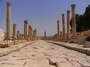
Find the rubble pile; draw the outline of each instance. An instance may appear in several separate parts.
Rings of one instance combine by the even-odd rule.
[[[79,32],[74,35],[72,35],[69,41],[71,43],[76,43],[81,44],[85,44],[85,42],[86,42],[88,37],[90,37],[90,30],[82,32]]]

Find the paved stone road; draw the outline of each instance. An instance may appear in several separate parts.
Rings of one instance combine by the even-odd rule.
[[[57,66],[60,67],[81,67],[90,66],[90,56],[86,56],[85,54],[80,53],[76,51],[70,50],[63,47],[58,46],[54,44],[48,43],[44,41],[40,40],[36,41],[35,43],[28,45],[30,46],[25,47],[20,50],[16,52],[14,52],[6,56],[0,57],[0,67],[56,67],[55,64],[50,64],[53,63],[57,63]]]

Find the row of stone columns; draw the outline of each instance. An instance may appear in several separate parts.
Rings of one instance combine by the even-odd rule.
[[[24,33],[22,35],[19,30],[16,29],[16,27],[17,25],[12,23],[12,14],[11,5],[8,1],[6,4],[6,35],[5,39],[7,40],[11,40],[15,41],[15,39],[20,40],[20,39],[29,40],[34,40],[38,38],[36,38],[37,34],[37,30],[36,29],[34,30],[33,31],[30,25],[28,25],[28,21],[26,20],[24,20]]]
[[[32,28],[29,24],[28,26],[28,21],[26,19],[24,22],[24,32],[23,36],[20,36],[20,31],[16,29],[16,24],[13,24],[13,33],[12,38],[13,40],[17,39],[18,40],[22,39],[27,40],[34,40],[38,38],[36,38],[37,36],[37,30],[35,29],[36,30],[32,30]],[[16,31],[17,31],[17,32],[16,33]]]
[[[29,25],[28,24],[27,20],[25,20],[24,23],[24,39],[27,40],[36,40],[37,38],[37,30],[35,29],[36,30],[32,30],[32,27]]]
[[[60,29],[59,28],[61,28],[59,27],[60,25],[59,25],[59,21],[57,21],[57,38],[59,39],[60,38],[61,40],[69,40],[70,39],[70,11],[69,10],[67,10],[67,16],[66,17],[67,19],[66,20],[67,21],[67,29],[65,29],[65,14],[62,14],[62,33],[60,34]],[[71,25],[72,27],[71,27],[72,32],[71,33],[72,33],[72,35],[75,35],[76,32],[76,14],[75,14],[75,4],[73,4],[71,5],[71,20],[72,20]],[[67,30],[65,31],[65,30]],[[58,37],[60,37],[58,38]]]
[[[29,24],[28,26],[28,23],[24,23],[24,34],[25,32],[24,36],[26,37],[23,37],[27,40],[36,40],[37,38],[37,29],[32,30],[32,28]]]

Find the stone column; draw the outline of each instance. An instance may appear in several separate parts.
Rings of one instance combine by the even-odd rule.
[[[70,36],[69,37],[70,33],[69,35],[70,27],[70,12],[71,11],[67,10],[67,40],[68,40]]]
[[[16,38],[16,24],[13,24],[13,40],[17,39]]]
[[[24,22],[24,39],[27,40],[28,38],[28,23],[26,19]]]
[[[34,41],[36,38],[37,34],[37,30],[36,29],[33,31]]]
[[[65,16],[66,15],[62,14],[62,34],[63,32],[62,40],[65,40]]]
[[[29,40],[32,40],[32,28],[29,24],[28,28],[28,32]]]
[[[13,39],[15,45],[16,35],[16,24],[13,24]]]
[[[13,27],[11,26],[13,26],[12,21],[12,14],[11,9],[11,5],[8,1],[6,4],[6,39],[9,40],[12,36],[12,34],[13,30],[12,32]]]
[[[60,32],[60,39],[62,42],[63,38],[63,34],[64,33]]]
[[[76,5],[74,4],[71,5],[71,10],[72,14],[71,12],[72,18],[72,34],[74,35],[76,32],[76,20],[75,9]]]
[[[21,31],[17,30],[17,38],[19,41],[20,37],[20,32]]]
[[[57,22],[57,38],[59,41],[60,35],[60,30],[59,27],[60,29],[59,24],[59,19]]]
[[[44,39],[46,40],[47,39],[47,35],[45,31],[44,33]]]

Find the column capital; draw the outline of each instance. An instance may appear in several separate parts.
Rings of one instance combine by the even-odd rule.
[[[26,20],[24,20],[24,23],[28,24],[28,21]]]
[[[59,20],[57,20],[57,23],[59,23]]]
[[[10,2],[6,2],[6,6],[11,6],[11,3]]]
[[[71,7],[74,8],[76,7],[76,4],[71,4]]]
[[[32,28],[29,24],[29,29],[32,30]]]
[[[67,10],[67,13],[70,13],[70,10]]]
[[[66,15],[64,14],[63,12],[62,16]]]

